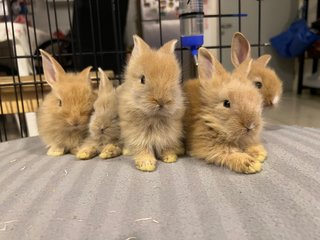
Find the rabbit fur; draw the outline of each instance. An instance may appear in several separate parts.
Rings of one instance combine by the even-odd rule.
[[[125,72],[125,81],[121,87],[119,98],[119,112],[121,132],[121,136],[124,143],[124,147],[129,153],[133,155],[137,169],[144,171],[154,171],[156,168],[156,161],[158,157],[165,162],[175,162],[177,159],[177,154],[181,151],[182,145],[181,141],[183,134],[182,118],[185,110],[184,99],[180,82],[180,67],[174,53],[174,48],[177,40],[173,40],[166,43],[158,50],[151,49],[140,37],[133,35],[134,47]]]
[[[246,60],[235,69],[231,74],[227,72],[214,56],[205,48],[199,48],[198,67],[199,79],[185,81],[184,88],[187,100],[187,109],[184,117],[185,137],[187,153],[194,157],[204,160],[209,163],[224,166],[236,172],[243,173],[255,173],[261,171],[262,167],[262,163],[268,154],[260,142],[260,134],[263,124],[261,116],[262,108],[262,97],[251,82],[246,79],[251,68],[252,60]]]
[[[75,154],[88,133],[88,125],[93,106],[96,96],[92,88],[89,76],[91,67],[88,67],[81,72],[76,74],[66,74],[64,70],[56,60],[48,53],[42,50],[41,51],[45,79],[52,89],[52,90],[44,99],[37,113],[37,120],[40,137],[49,149],[48,148],[47,154],[51,156],[59,156],[69,152]]]
[[[120,130],[118,112],[118,98],[116,89],[113,87],[112,83],[100,67],[99,69],[100,81],[98,93],[98,97],[94,103],[94,111],[90,119],[89,128],[89,135],[81,147],[76,156],[80,159],[89,159],[94,157],[99,154],[100,158],[106,159],[115,157],[121,155],[120,136]]]
[[[282,82],[274,70],[267,66],[267,65],[271,59],[271,55],[265,54],[256,59],[253,60],[251,70],[249,74],[248,79],[252,81],[258,89],[261,94],[262,94],[264,107],[269,107],[276,106],[279,102],[281,98],[282,92]],[[237,31],[233,36],[232,40],[231,49],[231,61],[235,67],[239,66],[242,62],[248,59],[251,59],[251,47],[249,42],[243,34]]]

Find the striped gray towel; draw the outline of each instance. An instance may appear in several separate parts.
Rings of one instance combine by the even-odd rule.
[[[133,161],[128,157],[121,157],[109,160],[94,159],[86,161],[78,161],[71,155],[55,158],[46,156],[46,150],[40,140],[36,137],[1,143],[0,148],[0,239],[6,240],[37,239],[53,240],[70,239],[118,240],[135,239],[151,240],[208,239],[304,239],[320,239],[320,130],[316,129],[285,126],[272,126],[264,130],[263,140],[269,152],[269,156],[261,173],[253,175],[241,175],[188,157],[180,158],[177,163],[171,164],[159,162],[157,171],[150,173],[141,172],[135,169]]]

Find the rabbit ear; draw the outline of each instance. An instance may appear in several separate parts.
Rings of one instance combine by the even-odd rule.
[[[219,75],[220,76],[228,73],[226,71],[224,68],[218,60],[205,48],[201,47],[198,52],[198,68],[199,78],[202,79],[213,79],[211,78],[215,75]]]
[[[133,35],[134,47],[132,51],[132,57],[135,57],[141,55],[141,53],[145,51],[150,49],[149,45],[142,40],[139,36],[135,35]]]
[[[46,80],[51,87],[54,87],[55,85],[59,80],[61,76],[61,75],[65,74],[65,72],[63,68],[61,66],[50,54],[45,51],[41,49],[40,48],[40,52],[42,57],[42,62],[44,74]]]
[[[259,58],[255,60],[255,64],[256,63],[261,66],[266,67],[269,62],[271,59],[271,55],[267,54],[260,56]]]
[[[85,81],[87,81],[91,86],[90,70],[91,72],[92,66],[90,66],[82,70],[79,74],[80,74],[80,78],[84,80]]]
[[[113,89],[113,86],[109,78],[108,77],[101,68],[98,68],[99,72],[100,83],[99,86],[99,91],[109,91]]]
[[[175,39],[173,40],[172,40],[164,44],[159,50],[160,51],[166,53],[174,53],[176,42],[177,44],[177,40]]]
[[[249,74],[249,73],[251,70],[253,60],[251,59],[247,59],[236,68],[233,73],[240,78],[247,78]]]
[[[231,60],[234,66],[237,67],[243,62],[251,57],[251,47],[249,42],[242,33],[238,32],[236,32],[233,36],[231,46]]]

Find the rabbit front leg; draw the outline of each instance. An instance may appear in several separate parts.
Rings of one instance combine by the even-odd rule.
[[[122,150],[117,144],[113,144],[112,143],[108,144],[104,147],[99,156],[100,158],[104,159],[113,158],[121,155],[122,151]]]
[[[132,155],[132,154],[129,148],[125,146],[123,146],[122,153],[124,156],[128,156]]]
[[[95,145],[89,144],[88,145],[84,144],[77,152],[76,154],[75,154],[78,159],[83,160],[87,160],[92,158],[99,154],[99,151]]]
[[[162,151],[161,156],[162,161],[166,163],[172,163],[177,161],[178,156],[181,156],[185,154],[185,148],[183,143],[181,141],[175,148],[171,149],[167,149]]]
[[[186,154],[186,151],[184,143],[181,142],[177,148],[176,151],[175,151],[178,156],[182,156]]]
[[[51,145],[53,146],[50,146],[47,152],[47,155],[49,156],[58,157],[56,156],[61,156],[65,154],[65,150],[64,147],[62,147]]]
[[[142,171],[145,171],[150,172],[155,170],[156,168],[156,161],[157,161],[154,155],[154,153],[147,150],[143,150],[136,154],[135,153],[134,157],[136,168]]]
[[[262,164],[254,158],[248,154],[243,152],[239,149],[231,149],[231,150],[227,147],[221,147],[218,149],[214,149],[210,152],[209,156],[206,157],[206,161],[210,163],[213,163],[218,165],[225,166],[231,170],[240,173],[251,174],[260,172],[262,169]]]
[[[177,151],[176,151],[172,149],[166,149],[165,151],[164,149],[161,155],[161,158],[163,162],[167,163],[171,163],[176,162],[178,157],[177,155]]]
[[[253,145],[247,148],[246,148],[244,152],[245,152],[256,159],[256,160],[260,162],[264,162],[266,160],[267,156],[267,151],[262,144],[255,144],[257,145]]]

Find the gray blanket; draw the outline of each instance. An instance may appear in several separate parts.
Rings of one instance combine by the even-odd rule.
[[[270,126],[263,132],[263,140],[269,152],[269,156],[261,173],[253,175],[243,175],[187,157],[180,158],[177,163],[167,164],[159,161],[157,171],[150,173],[141,172],[135,169],[133,160],[128,157],[121,157],[110,160],[101,160],[97,158],[86,161],[78,161],[71,155],[55,158],[46,156],[46,150],[38,137],[0,143],[0,239],[8,240],[37,239],[55,240],[68,239],[120,240],[133,239],[155,240],[204,239],[300,239],[307,240],[320,238],[320,130],[316,129],[284,126]]]

